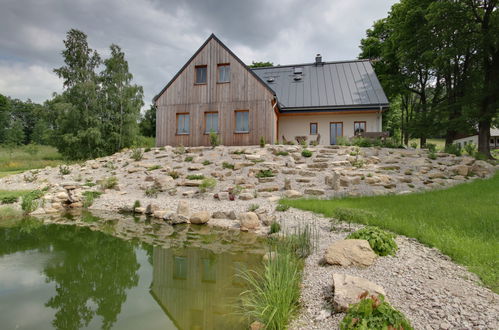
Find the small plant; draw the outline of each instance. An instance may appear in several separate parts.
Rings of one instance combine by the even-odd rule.
[[[271,222],[270,227],[269,234],[273,234],[279,232],[281,230],[281,226],[280,223],[274,220],[274,221]]]
[[[428,143],[426,143],[426,147],[431,154],[431,152],[435,153],[436,151],[436,144]]]
[[[116,188],[118,184],[118,180],[117,178],[113,176],[114,177],[109,177],[104,179],[100,181],[100,185],[102,189],[112,189]]]
[[[410,146],[412,149],[416,149],[418,147],[418,143],[416,142],[412,142],[411,141]]]
[[[314,147],[318,145],[319,143],[315,140],[313,140],[309,142],[309,145]]]
[[[265,169],[264,170],[260,170],[255,176],[257,178],[262,178],[273,177],[275,176],[271,169]]]
[[[85,191],[83,194],[83,207],[87,208],[91,206],[96,198],[100,197],[102,193],[103,192],[93,191]]]
[[[239,155],[241,155],[245,153],[245,150],[236,150],[232,152],[232,154]]]
[[[234,168],[234,164],[229,163],[227,162],[223,162],[222,165],[223,168],[226,169],[231,169],[233,170]]]
[[[179,145],[172,151],[176,154],[185,154],[186,152],[186,151],[185,147],[181,144]]]
[[[312,156],[312,152],[310,150],[306,149],[304,149],[303,151],[302,149],[301,155],[304,157],[308,158]]]
[[[155,198],[157,197],[159,193],[159,188],[155,185],[153,185],[149,187],[145,190],[145,196],[151,198]]]
[[[156,169],[160,169],[163,168],[159,165],[154,165],[147,168],[148,171],[158,170]]]
[[[351,165],[357,168],[360,168],[364,166],[364,161],[361,159],[359,159],[360,153],[360,148],[356,146],[355,150],[350,153],[351,156],[355,156],[355,159],[351,161]]]
[[[277,156],[288,156],[289,154],[289,152],[285,151],[279,151],[274,154]]]
[[[215,188],[217,181],[213,178],[205,178],[199,186],[199,191],[203,193],[209,190],[213,190]]]
[[[192,162],[193,161],[193,157],[191,156],[186,156],[184,160],[186,162]]]
[[[362,298],[358,303],[350,305],[346,315],[340,323],[340,330],[383,329],[396,329],[411,330],[413,329],[409,322],[402,313],[396,310],[384,300],[384,296],[382,295],[368,297],[368,292],[366,291],[358,298]]]
[[[11,195],[9,196],[3,196],[0,200],[1,204],[12,204],[17,202],[19,197]]]
[[[260,147],[263,148],[265,147],[266,141],[264,136],[261,136],[259,142]]]
[[[131,159],[136,160],[134,161],[139,161],[143,159],[143,152],[141,148],[133,148],[130,155]]]
[[[468,143],[464,145],[464,149],[467,154],[472,157],[476,154],[477,148],[475,144],[473,143]]]
[[[71,173],[71,171],[69,167],[65,165],[59,165],[59,172],[61,175],[62,176],[67,175]]]
[[[174,179],[176,179],[180,177],[180,173],[174,170],[170,171],[167,174]]]
[[[238,185],[234,186],[233,188],[229,188],[229,193],[233,194],[234,195],[238,195],[242,192],[243,188],[242,186]]]
[[[97,184],[91,181],[86,181],[83,185],[83,186],[92,187],[96,185]]]
[[[212,130],[211,132],[210,130],[209,137],[210,145],[214,148],[220,145],[220,140],[219,135]]]
[[[251,204],[248,208],[248,212],[252,212],[256,211],[259,207],[259,205],[257,204]]]
[[[133,205],[133,210],[135,210],[135,209],[140,207],[141,205],[140,201],[138,200],[136,200]]]
[[[395,235],[380,229],[376,227],[371,226],[367,226],[347,236],[348,239],[363,239],[368,241],[371,247],[375,253],[381,256],[394,255],[397,249],[397,246],[394,239]]]
[[[104,167],[109,169],[110,170],[115,170],[117,168],[115,164],[113,163],[115,162],[109,161],[104,165]]]
[[[185,177],[189,180],[201,180],[205,178],[204,175],[196,174],[192,175],[189,175]]]
[[[167,149],[163,146],[158,149],[161,151],[163,151]]]
[[[24,212],[25,214],[29,214],[37,209],[39,204],[37,200],[43,196],[43,192],[39,190],[35,190],[26,194],[22,197],[21,208]]]
[[[336,144],[342,146],[348,146],[352,145],[349,139],[345,137],[341,136],[342,137],[337,137],[337,139]]]
[[[30,171],[24,174],[23,176],[23,180],[26,182],[33,182],[37,180],[38,178],[38,171],[34,170],[36,171]]]
[[[374,175],[372,173],[368,173],[367,176],[367,177],[371,177]]]
[[[151,151],[151,149],[152,148],[148,147],[146,148],[145,148],[144,152],[146,153]]]
[[[283,212],[287,211],[290,207],[289,205],[279,204],[278,204],[275,209],[275,210],[279,212]]]
[[[437,158],[436,153],[434,151],[430,151],[428,155],[428,158],[434,160],[438,159]]]
[[[212,162],[208,160],[205,160],[201,163],[205,166],[207,166],[212,164]]]
[[[307,148],[308,145],[306,140],[301,140],[300,144],[302,148]]]
[[[456,144],[451,144],[446,146],[445,145],[445,150],[444,150],[446,153],[453,154],[457,156],[461,156],[462,152],[460,145]]]

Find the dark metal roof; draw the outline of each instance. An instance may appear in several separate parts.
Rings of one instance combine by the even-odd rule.
[[[276,93],[281,111],[292,110],[321,110],[350,109],[387,108],[389,103],[371,65],[368,60],[352,60],[352,61],[312,63],[258,68],[251,69]],[[295,68],[302,68],[302,74],[295,73]],[[297,75],[301,78],[296,79]]]

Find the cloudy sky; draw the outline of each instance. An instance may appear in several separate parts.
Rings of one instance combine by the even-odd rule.
[[[110,43],[116,43],[124,49],[135,82],[144,87],[146,106],[152,99],[208,37],[213,32],[246,63],[254,61],[271,61],[277,64],[288,64],[313,61],[316,53],[321,53],[325,61],[352,59],[357,57],[359,41],[375,20],[386,16],[394,0],[254,0],[250,1],[210,0],[188,0],[184,1],[164,0],[0,0],[0,93],[11,97],[41,102],[51,97],[52,92],[62,92],[62,83],[52,70],[62,65],[61,51],[66,32],[71,28],[79,29],[87,34],[90,46],[106,58]]]

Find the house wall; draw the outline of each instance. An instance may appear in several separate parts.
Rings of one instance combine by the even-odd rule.
[[[478,135],[474,135],[474,136],[467,137],[459,139],[454,140],[453,144],[459,144],[462,148],[466,144],[472,143],[478,146]],[[491,136],[489,141],[489,145],[491,149],[495,149],[499,148],[499,135],[497,136]]]
[[[330,122],[343,122],[343,137],[354,137],[354,121],[366,121],[366,132],[381,132],[381,114],[377,112],[364,112],[351,114],[341,113],[337,113],[314,115],[281,115],[279,118],[279,141],[282,141],[283,136],[288,140],[295,141],[295,136],[307,136],[309,141],[316,140],[318,135],[310,135],[310,123],[317,123],[320,136],[320,144],[330,144]]]
[[[271,103],[274,98],[273,94],[215,39],[211,39],[168,88],[157,100],[157,121],[156,142],[157,146],[172,145],[196,146],[209,145],[209,135],[205,134],[204,113],[217,111],[219,115],[219,126],[221,143],[225,145],[257,145],[262,135],[270,143],[274,143],[275,130],[274,126],[275,116]],[[249,110],[249,133],[235,133],[235,110]],[[177,135],[176,113],[190,113],[190,135]],[[230,63],[230,83],[217,83],[218,77],[217,64]],[[200,85],[195,83],[195,67],[199,65],[207,65],[207,84]]]

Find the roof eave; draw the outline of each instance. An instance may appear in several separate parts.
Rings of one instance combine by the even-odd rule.
[[[348,111],[371,110],[379,110],[383,111],[389,108],[389,103],[384,103],[382,104],[347,105],[337,106],[323,106],[319,107],[315,106],[299,107],[280,107],[280,112],[285,113],[297,113],[304,112],[302,113],[311,112],[335,112]]]

